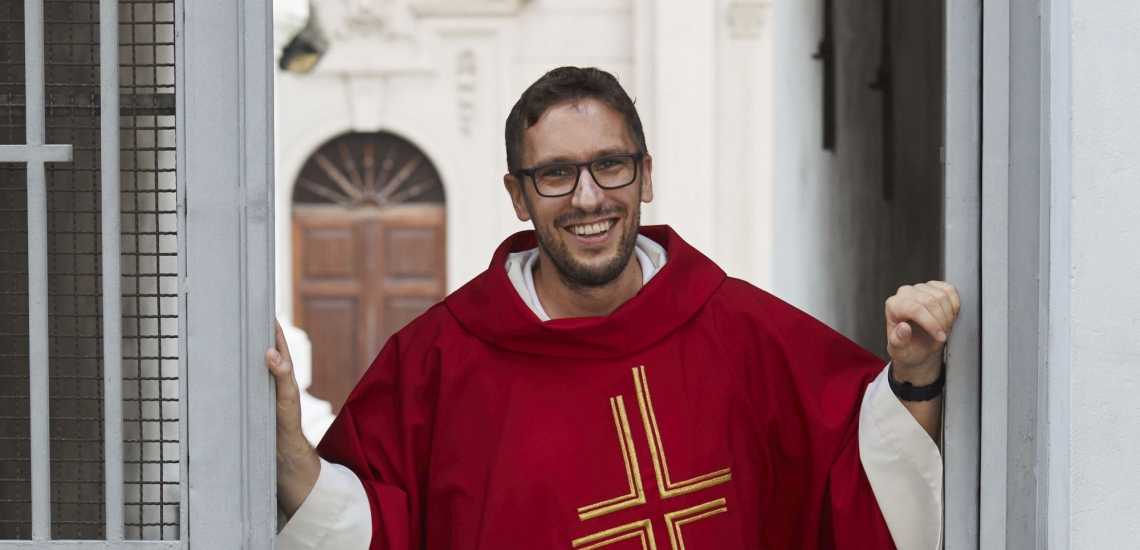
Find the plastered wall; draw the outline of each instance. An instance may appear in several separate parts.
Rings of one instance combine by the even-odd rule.
[[[1140,270],[1140,134],[1140,103],[1136,102],[1140,83],[1140,9],[1133,0],[1088,0],[1071,3],[1072,45],[1071,154],[1071,327],[1057,327],[1070,330],[1070,510],[1070,548],[1140,548],[1140,443],[1140,333],[1140,288],[1135,279]]]

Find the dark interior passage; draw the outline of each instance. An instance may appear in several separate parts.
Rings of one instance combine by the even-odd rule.
[[[941,166],[943,65],[941,1],[865,0],[777,3],[775,83],[775,291],[782,296],[885,358],[884,301],[901,286],[941,278],[942,170]],[[825,149],[824,127],[833,127],[835,142]]]

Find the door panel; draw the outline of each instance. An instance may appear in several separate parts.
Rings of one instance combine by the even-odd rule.
[[[336,227],[318,227],[307,228],[303,237],[307,247],[302,266],[306,281],[348,280],[355,282],[360,275],[360,267],[358,251],[361,245],[354,226]]]
[[[364,360],[361,353],[359,338],[360,311],[357,297],[337,298],[321,298],[315,297],[304,300],[302,307],[305,311],[307,331],[311,341],[313,359],[320,358],[321,369],[314,368],[309,393],[318,398],[328,400],[336,397],[342,402],[354,386],[359,374],[357,366]]]
[[[294,283],[295,324],[310,334],[313,354],[313,383],[309,390],[312,395],[329,401],[337,412],[356,383],[391,336],[443,298],[446,291],[445,214],[443,205],[411,204],[383,208],[373,207],[348,208],[330,205],[294,205]]]
[[[438,254],[424,252],[441,250],[443,237],[438,227],[430,226],[426,227],[389,227],[385,229],[385,254],[383,267],[387,279],[425,279],[436,285],[441,274],[442,257]]]

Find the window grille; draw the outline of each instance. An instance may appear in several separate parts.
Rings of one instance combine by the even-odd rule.
[[[178,237],[174,81],[174,2],[136,0],[119,4],[120,28],[121,189],[124,433],[126,539],[173,540],[179,539],[180,477],[180,422],[178,340]]]
[[[70,1],[48,0],[43,3],[45,116],[47,143],[69,144],[72,148],[72,162],[46,164],[46,185],[48,206],[47,269],[49,337],[49,394],[51,530],[52,539],[104,539],[103,513],[104,493],[102,347],[101,223],[99,94],[98,11],[97,0]]]
[[[175,99],[175,2],[150,0],[0,0],[0,549],[9,541],[92,540],[101,549],[125,540],[156,541],[136,548],[175,548],[184,531],[185,434],[179,305],[179,231]]]
[[[26,214],[26,172],[23,164],[0,162],[0,539],[31,539],[31,467],[30,456],[28,294],[28,222]],[[22,103],[24,91],[23,5],[9,0],[0,3],[0,145],[24,144],[26,136]]]
[[[25,176],[23,166],[0,163],[0,539],[29,539],[31,535],[31,486],[29,394],[27,239]],[[0,130],[0,137],[7,138],[11,125],[6,124]],[[18,130],[22,138],[22,122]]]

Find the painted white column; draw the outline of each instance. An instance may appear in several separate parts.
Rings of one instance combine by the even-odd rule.
[[[767,0],[719,0],[717,43],[716,107],[715,258],[726,272],[762,287],[770,287],[772,246],[772,173],[771,138],[773,131],[771,111],[772,95],[771,29],[769,23],[769,5]]]
[[[647,144],[650,152],[656,154],[657,140],[655,86],[656,53],[655,18],[655,0],[631,0],[631,22],[630,31],[632,39],[631,52],[632,79],[628,86],[631,94],[634,98],[646,137]],[[665,223],[658,219],[656,202],[642,205],[641,218],[642,225]]]
[[[716,143],[716,53],[717,3],[687,0],[661,0],[654,5],[654,41],[656,46],[654,72],[655,144],[650,144],[654,160],[655,222],[670,224],[688,242],[716,260],[718,250],[716,245],[717,187],[718,177]]]

